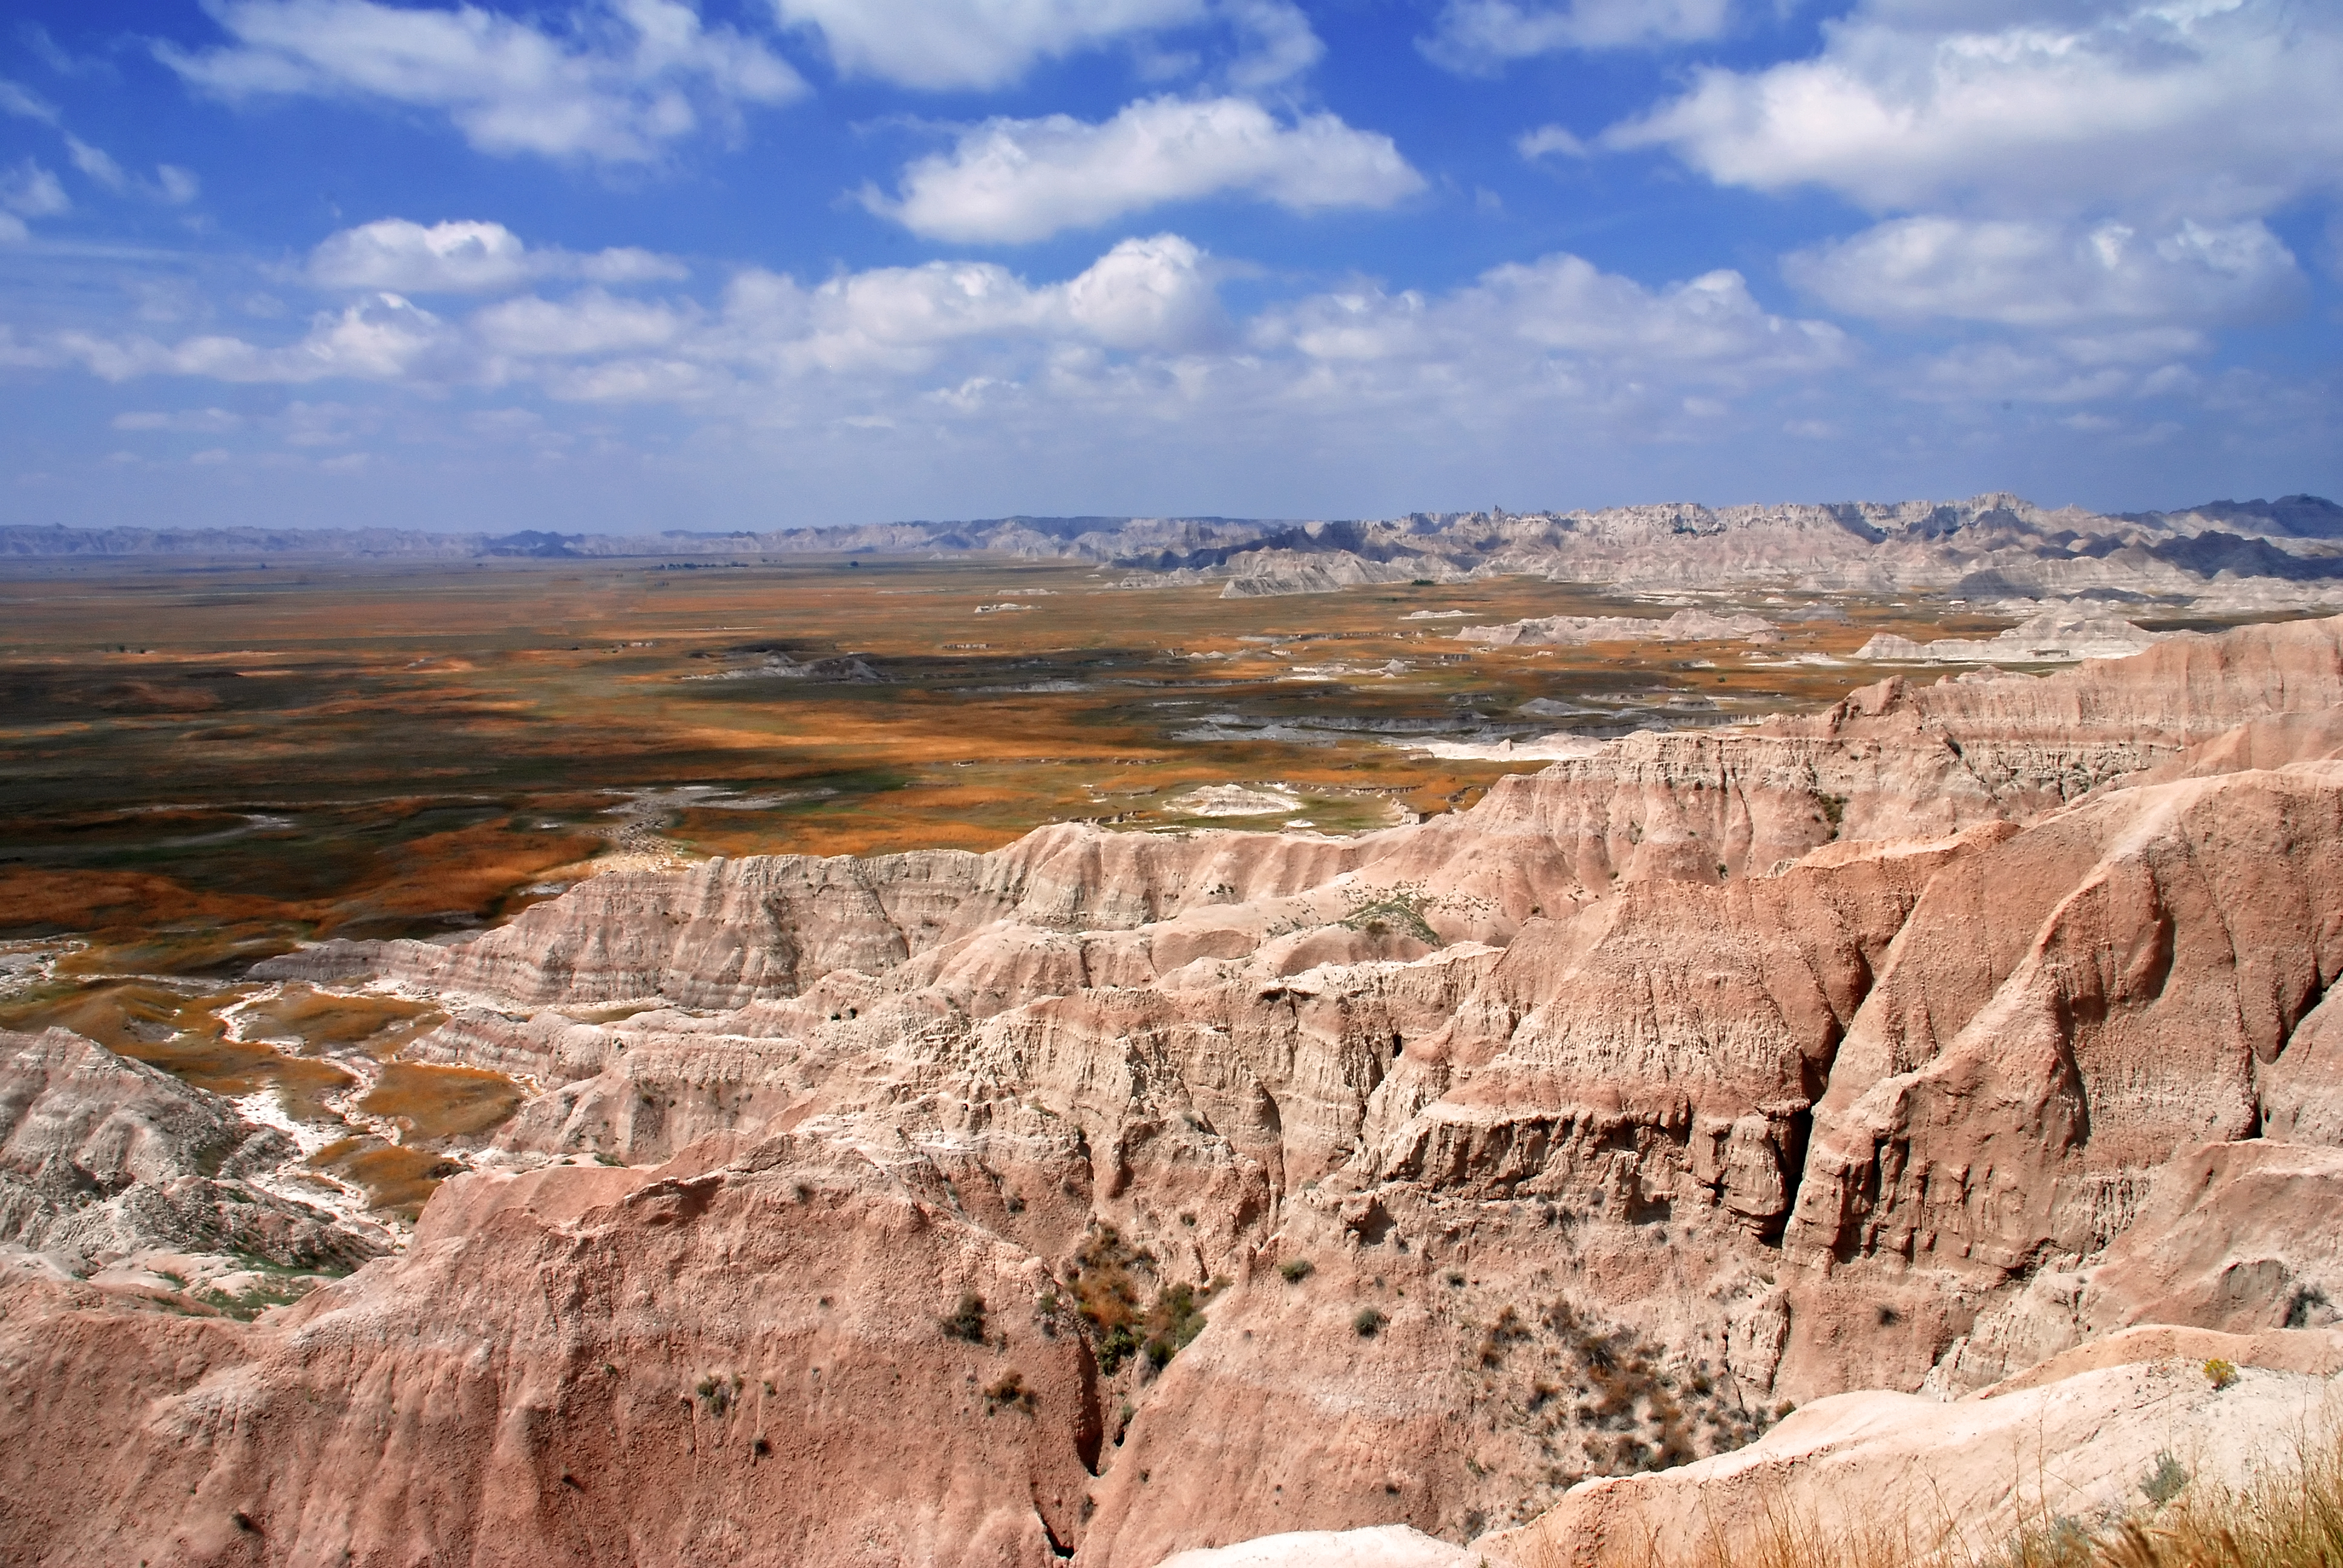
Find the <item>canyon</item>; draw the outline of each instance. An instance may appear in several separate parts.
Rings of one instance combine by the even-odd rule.
[[[0,1450],[0,1536],[22,1563],[1154,1563],[1302,1532],[1259,1562],[1586,1563],[1625,1532],[1689,1553],[1685,1500],[1756,1518],[1767,1478],[1903,1504],[1986,1432],[2044,1433],[2088,1456],[2061,1512],[2119,1511],[2162,1438],[2106,1448],[2100,1429],[2149,1406],[2227,1433],[2319,1409],[2343,1361],[2343,618],[2160,636],[2137,652],[2047,674],[1890,675],[1818,711],[1592,741],[1543,769],[1503,774],[1470,809],[1353,834],[1051,824],[991,851],[740,856],[594,875],[477,933],[318,941],[256,964],[252,980],[433,1008],[398,1060],[508,1076],[527,1093],[395,1240],[287,1183],[283,1131],[64,1030],[0,1039],[0,1355],[14,1441]],[[2023,1527],[2006,1477],[1973,1471],[1949,1494],[1981,1529]],[[2243,1369],[2235,1391],[2172,1370],[2213,1359]],[[2191,1463],[2245,1465],[2251,1444],[2223,1439]],[[298,1300],[253,1300],[254,1282],[299,1276]]]

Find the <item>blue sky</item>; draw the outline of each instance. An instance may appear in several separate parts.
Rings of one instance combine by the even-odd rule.
[[[2343,496],[2343,6],[2283,0],[589,0],[458,6],[353,0],[18,0],[0,38],[0,517],[12,523],[727,529],[1029,512],[1374,517],[1416,509],[2019,494],[2116,510],[2302,490]]]

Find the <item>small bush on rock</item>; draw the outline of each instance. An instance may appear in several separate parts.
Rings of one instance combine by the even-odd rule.
[[[1031,1413],[1038,1404],[1038,1397],[1034,1391],[1023,1384],[1021,1372],[1011,1368],[983,1391],[988,1414],[1003,1408],[1017,1408]]]
[[[942,1330],[947,1336],[973,1343],[983,1343],[986,1337],[986,1303],[979,1292],[970,1290],[963,1292],[954,1312],[940,1320]]]

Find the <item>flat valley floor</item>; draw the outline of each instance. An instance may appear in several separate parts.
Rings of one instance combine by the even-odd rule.
[[[68,1028],[287,1124],[312,1153],[321,1201],[405,1219],[523,1097],[496,1073],[397,1062],[399,1045],[443,1020],[415,1001],[243,980],[251,963],[320,938],[434,937],[498,923],[602,869],[756,853],[869,854],[920,848],[993,849],[1047,821],[1351,832],[1469,807],[1496,777],[1545,765],[1487,754],[1507,739],[1706,726],[1826,705],[1876,670],[1848,657],[1875,633],[1974,637],[2010,624],[1956,601],[1755,595],[1629,598],[1523,577],[1230,600],[1217,582],[1131,588],[1120,569],[1061,564],[860,557],[744,564],[542,561],[413,565],[15,563],[0,593],[0,1029]],[[1760,612],[1782,627],[1778,640],[1494,648],[1455,640],[1459,628],[1553,615],[1667,616],[1670,607]]]

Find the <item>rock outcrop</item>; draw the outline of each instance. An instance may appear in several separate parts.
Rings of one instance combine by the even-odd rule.
[[[2092,612],[2089,606],[2056,605],[2023,619],[2018,625],[1986,639],[1940,638],[1923,643],[1888,632],[1873,636],[1854,655],[1858,659],[1924,663],[2017,664],[2069,663],[2088,658],[2121,658],[2153,646],[2163,638],[2117,616]]]
[[[432,1200],[409,1249],[246,1329],[169,1322],[80,1286],[19,1280],[0,1332],[24,1429],[0,1523],[44,1562],[407,1560],[427,1542],[442,1561],[1050,1562],[1138,1566],[1254,1538],[1404,1524],[1453,1544],[1548,1515],[1547,1539],[1680,1516],[1685,1485],[1736,1499],[1785,1467],[1848,1487],[2028,1428],[2086,1437],[2092,1413],[2183,1392],[2147,1362],[2114,1362],[1981,1402],[1958,1398],[2133,1332],[2313,1333],[2343,1293],[2331,1214],[2342,1178],[2343,623],[2318,620],[2189,637],[2051,676],[1880,681],[1818,714],[1696,734],[1636,735],[1498,784],[1472,811],[1352,839],[1050,827],[995,853],[763,858],[598,877],[466,940],[337,949],[280,961],[434,995],[451,1015],[412,1050],[523,1075],[538,1090],[498,1139],[508,1173],[460,1177]],[[65,1434],[67,1390],[104,1358],[146,1380]],[[2202,1416],[2303,1396],[2320,1371],[2251,1362],[2245,1389]],[[84,1468],[111,1514],[45,1502],[52,1453]],[[2083,1467],[2103,1491],[2142,1458],[2119,1443]]]
[[[2278,1332],[2249,1337],[2188,1330],[2134,1330],[2042,1366],[2036,1376],[1951,1403],[1882,1391],[1838,1394],[1806,1405],[1750,1447],[1663,1473],[1592,1483],[1533,1526],[1478,1543],[1492,1561],[1576,1568],[1628,1561],[1768,1561],[1798,1544],[1895,1560],[1986,1556],[1997,1543],[2102,1524],[2144,1506],[2154,1490],[2190,1484],[2237,1487],[2301,1460],[2300,1442],[2343,1421],[2343,1334]],[[2217,1359],[2239,1370],[2227,1383],[2207,1377],[2204,1363]]]
[[[1318,593],[1355,586],[1524,574],[1633,591],[1696,592],[1952,590],[1990,599],[2161,597],[2238,611],[2343,603],[2343,508],[2315,496],[2211,503],[2171,512],[2102,515],[2070,507],[2049,511],[2010,494],[1986,493],[1965,500],[1705,506],[1683,503],[1569,511],[1438,513],[1371,521],[1204,518],[1033,518],[645,538],[530,532],[499,538],[387,529],[323,530],[0,528],[0,556],[327,557],[439,559],[789,557],[808,552],[930,555],[939,551],[1095,563],[1127,588],[1221,580],[1225,598]],[[875,679],[845,659],[824,670],[778,659],[738,673],[802,679]]]
[[[287,1269],[349,1268],[382,1251],[381,1243],[318,1209],[276,1193],[254,1180],[294,1158],[295,1150],[280,1131],[248,1121],[228,1102],[61,1029],[36,1036],[0,1030],[0,1241],[49,1252],[76,1272],[148,1249],[246,1255]]]

